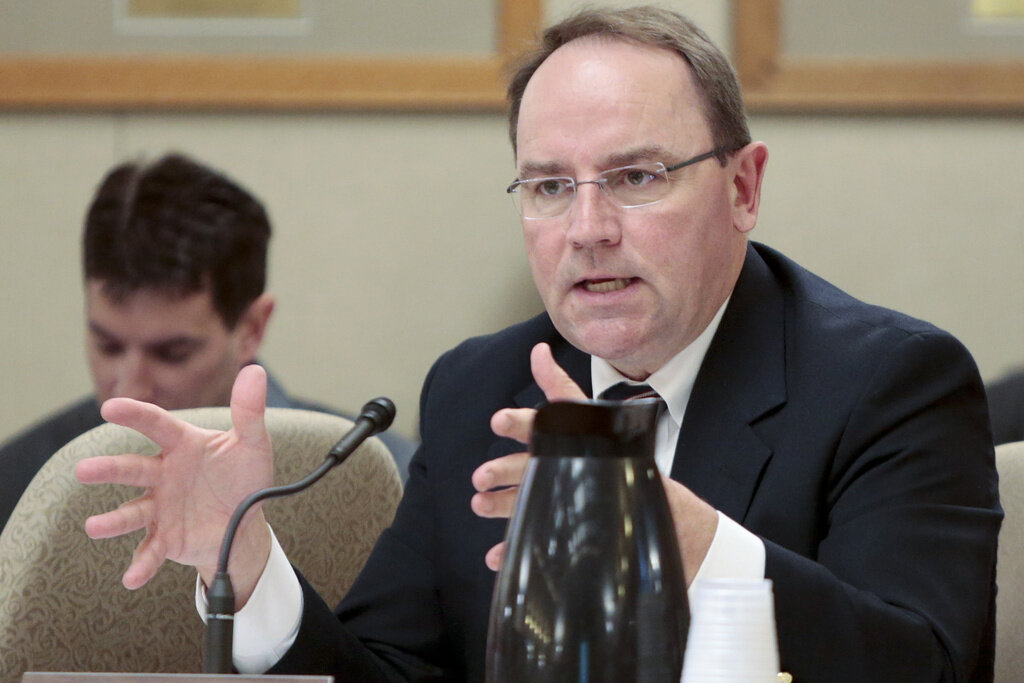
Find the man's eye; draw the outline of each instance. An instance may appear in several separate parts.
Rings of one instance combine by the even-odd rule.
[[[196,350],[192,347],[187,345],[185,346],[173,346],[153,349],[152,354],[155,359],[159,362],[170,365],[175,365],[182,364],[190,360]]]
[[[564,193],[567,189],[567,184],[564,180],[556,179],[548,179],[536,183],[536,190],[538,195],[545,197],[557,197]]]
[[[169,350],[167,351],[160,351],[155,354],[157,358],[160,362],[172,365],[182,364],[189,360],[191,353],[184,351]]]
[[[101,355],[109,357],[115,356],[121,354],[123,351],[123,345],[112,343],[96,342],[95,346],[97,350]]]
[[[637,187],[652,183],[657,180],[658,176],[648,171],[640,169],[629,169],[622,173],[621,179],[623,183],[630,186]]]

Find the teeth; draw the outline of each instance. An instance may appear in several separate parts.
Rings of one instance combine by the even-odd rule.
[[[599,282],[595,281],[589,281],[584,284],[585,289],[590,292],[603,293],[624,289],[629,283],[631,279],[618,278],[620,279],[604,280]]]

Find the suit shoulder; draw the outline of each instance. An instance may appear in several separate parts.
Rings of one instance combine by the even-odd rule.
[[[28,452],[43,454],[47,458],[68,442],[89,430],[104,423],[99,411],[99,406],[93,398],[87,397],[52,414],[17,434],[0,446],[0,461],[7,462],[13,457],[27,457]]]
[[[920,319],[880,306],[869,304],[857,299],[778,253],[759,246],[758,251],[781,290],[784,313],[785,372],[791,397],[800,394],[818,402],[825,386],[830,394],[830,404],[838,409],[844,405],[852,406],[866,399],[876,403],[882,392],[906,393],[909,385],[920,391],[925,384],[942,384],[945,388],[935,389],[935,393],[966,391],[973,409],[984,402],[980,375],[970,351],[950,333]]]
[[[867,303],[853,296],[774,250],[763,245],[756,245],[756,249],[784,290],[789,311],[793,313],[797,324],[805,323],[812,324],[819,332],[827,335],[830,331],[845,335],[858,332],[872,336],[892,336],[891,341],[917,335],[952,337],[949,333],[928,322],[883,306]]]

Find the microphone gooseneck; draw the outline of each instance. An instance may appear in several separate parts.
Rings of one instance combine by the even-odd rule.
[[[237,507],[228,523],[220,550],[216,574],[208,592],[208,608],[203,673],[231,673],[234,608],[235,601],[233,588],[227,568],[233,540],[241,519],[252,506],[265,499],[293,494],[304,490],[319,480],[331,469],[343,462],[370,436],[385,431],[392,423],[396,413],[394,403],[386,397],[378,397],[365,404],[351,429],[329,450],[322,465],[303,479],[295,483],[258,490],[243,500]]]

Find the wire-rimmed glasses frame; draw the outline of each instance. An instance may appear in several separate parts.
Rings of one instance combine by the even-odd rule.
[[[566,213],[573,202],[579,186],[586,184],[597,184],[606,196],[618,206],[627,209],[651,205],[659,202],[667,196],[671,185],[668,173],[725,153],[723,149],[717,148],[669,166],[659,162],[639,163],[611,169],[599,173],[597,179],[580,181],[568,176],[560,176],[519,179],[510,184],[506,189],[521,216],[526,219],[556,218]]]

